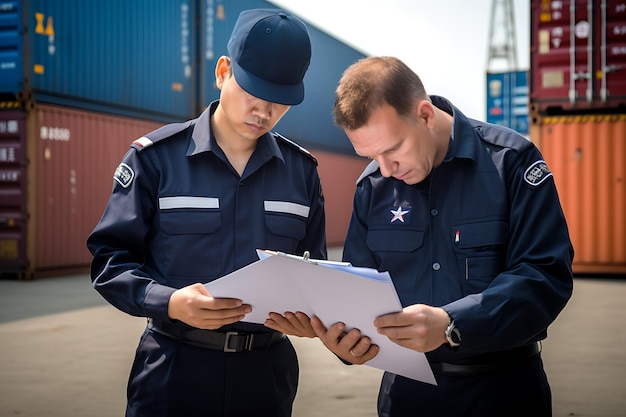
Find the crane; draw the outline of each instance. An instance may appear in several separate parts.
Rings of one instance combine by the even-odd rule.
[[[518,69],[516,33],[513,0],[492,0],[490,19],[488,54],[487,63],[486,67],[488,72],[499,71],[515,71]]]

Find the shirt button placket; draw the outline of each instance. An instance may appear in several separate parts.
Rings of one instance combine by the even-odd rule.
[[[441,268],[441,267],[440,263],[436,262],[435,261],[432,265],[432,269],[435,271],[439,271]],[[432,208],[430,211],[431,216],[434,217],[438,216],[439,212],[439,210],[435,208]]]

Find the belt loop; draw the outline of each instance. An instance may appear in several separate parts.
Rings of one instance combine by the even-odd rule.
[[[246,340],[245,346],[245,350],[252,351],[253,349],[254,337],[254,333],[253,335],[252,333],[247,335]]]

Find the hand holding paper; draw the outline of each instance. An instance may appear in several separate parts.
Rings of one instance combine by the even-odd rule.
[[[268,318],[264,323],[265,326],[274,330],[280,332],[295,336],[313,338],[317,336],[311,324],[311,320],[307,315],[299,311],[297,312],[271,312]]]
[[[314,328],[320,339],[327,348],[345,361],[354,364],[365,364],[376,356],[380,350],[379,346],[373,344],[370,337],[362,335],[359,329],[353,328],[346,333],[345,324],[341,322],[333,324],[327,329],[321,321],[316,316],[311,319]]]

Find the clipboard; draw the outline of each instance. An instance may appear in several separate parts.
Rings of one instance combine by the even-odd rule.
[[[348,263],[311,259],[274,251],[256,250],[260,260],[204,285],[214,297],[227,297],[238,298],[251,305],[253,310],[245,317],[244,321],[263,325],[270,312],[302,311],[310,317],[316,315],[327,327],[339,321],[346,323],[346,331],[356,327],[380,347],[378,355],[364,365],[384,370],[413,379],[436,385],[435,378],[424,354],[398,345],[376,331],[373,322],[377,316],[403,310],[389,273],[369,268],[354,267]]]

